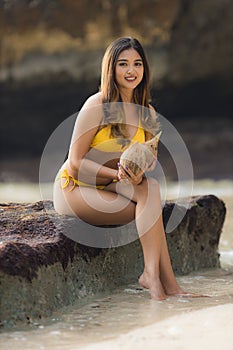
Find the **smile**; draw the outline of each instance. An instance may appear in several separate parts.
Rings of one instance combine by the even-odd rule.
[[[136,80],[136,77],[126,77],[124,78],[128,81],[132,81]]]

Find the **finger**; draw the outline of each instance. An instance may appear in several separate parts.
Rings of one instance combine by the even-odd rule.
[[[140,170],[138,174],[133,176],[135,177],[134,178],[138,180],[138,179],[142,178],[142,177],[144,174],[147,168],[147,167],[144,169]]]
[[[136,176],[129,168],[128,174],[129,173],[130,176],[130,180],[133,184],[137,184],[140,180],[140,183],[142,178],[143,172],[144,171],[140,171]]]
[[[124,169],[119,162],[117,163],[118,167],[118,171],[119,175],[124,176],[126,176],[126,174],[124,170]]]
[[[142,178],[144,174],[144,170],[141,170],[136,176],[130,169],[126,171],[129,173],[130,177],[130,181],[134,184],[139,184],[137,183],[142,181]]]
[[[119,170],[121,174],[123,177],[128,178],[129,176],[125,170],[121,165],[119,169]]]
[[[136,177],[135,176],[135,175],[127,165],[125,169],[127,175],[132,178]]]
[[[142,177],[145,172],[147,171],[148,167],[147,165],[145,168],[141,170],[138,174],[139,177]]]

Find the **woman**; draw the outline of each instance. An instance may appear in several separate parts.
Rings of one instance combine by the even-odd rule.
[[[155,111],[150,104],[149,82],[149,70],[148,63],[141,45],[136,39],[129,37],[124,37],[116,40],[109,45],[103,58],[102,65],[101,86],[100,91],[87,99],[80,112],[75,125],[70,148],[68,158],[62,166],[59,175],[60,181],[55,181],[54,188],[54,202],[55,210],[61,214],[75,215],[92,225],[108,225],[125,224],[135,219],[144,257],[144,270],[139,279],[139,284],[143,287],[149,289],[151,297],[157,300],[164,300],[168,295],[179,296],[191,296],[180,288],[176,280],[172,269],[167,246],[163,224],[159,185],[154,178],[144,176],[145,172],[153,169],[155,164],[149,169],[143,169],[136,177],[128,168],[126,172],[119,164],[119,159],[122,152],[134,141],[143,142],[152,138],[158,129]]]

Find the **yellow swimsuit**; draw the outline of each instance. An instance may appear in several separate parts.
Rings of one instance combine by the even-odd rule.
[[[139,126],[136,133],[132,139],[130,144],[124,147],[119,143],[118,143],[116,138],[111,137],[111,126],[110,124],[105,127],[99,130],[94,137],[90,147],[104,152],[122,152],[131,144],[137,141],[137,142],[141,143],[145,142],[145,133],[143,129]],[[71,191],[76,187],[74,186],[79,186],[94,187],[98,189],[104,189],[106,185],[93,185],[82,182],[76,179],[69,175],[67,169],[63,169],[59,178],[65,178],[66,180],[64,184],[62,185],[62,189],[64,189],[68,186],[70,181],[72,181],[73,185],[70,190]],[[113,180],[113,182],[115,181],[117,180]]]

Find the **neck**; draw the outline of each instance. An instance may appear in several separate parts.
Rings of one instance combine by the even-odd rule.
[[[121,98],[123,102],[131,103],[132,102],[133,94],[133,90],[121,90],[120,92]]]

